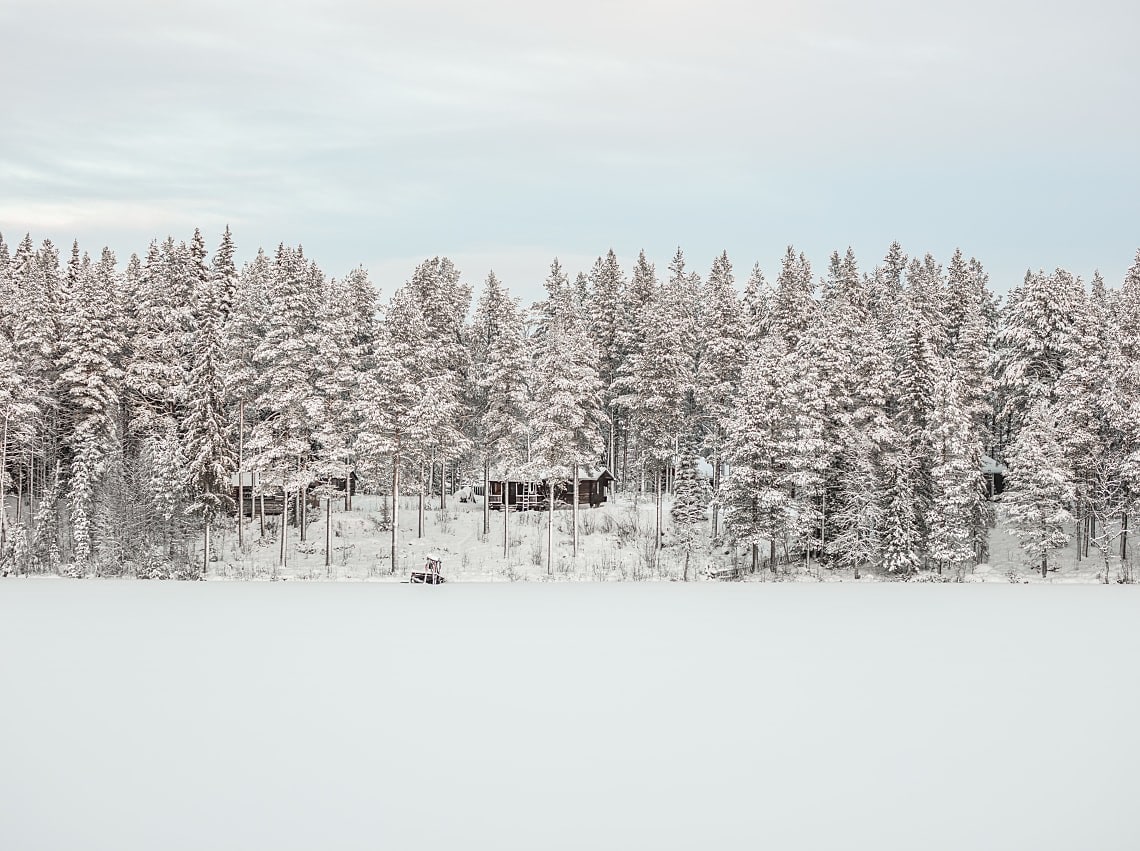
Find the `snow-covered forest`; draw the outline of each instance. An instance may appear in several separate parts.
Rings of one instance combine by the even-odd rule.
[[[186,243],[169,238],[122,262],[111,250],[62,252],[49,240],[0,245],[0,572],[197,578],[255,546],[279,563],[303,541],[333,561],[331,517],[368,503],[371,535],[392,574],[400,567],[400,535],[425,536],[425,517],[495,477],[569,486],[583,469],[606,467],[617,480],[609,502],[641,506],[650,556],[665,547],[688,579],[715,554],[735,574],[958,576],[989,559],[994,530],[1016,537],[1023,562],[1047,577],[1061,549],[1099,564],[1102,581],[1128,580],[1128,526],[1140,489],[1140,254],[1118,290],[1060,269],[1030,273],[1002,299],[995,298],[982,264],[959,251],[946,260],[907,256],[897,243],[872,265],[836,251],[822,273],[791,246],[777,268],[739,273],[725,254],[698,270],[680,250],[662,271],[642,256],[624,264],[612,251],[576,277],[553,261],[542,301],[525,306],[492,274],[474,285],[446,258],[426,259],[395,292],[380,294],[362,268],[331,278],[297,246],[259,253],[239,268],[228,228],[212,253],[199,231]],[[545,570],[554,564],[553,500],[548,517],[502,517],[502,558],[510,565],[511,521],[546,536]],[[560,558],[576,559],[592,511],[558,511]],[[488,549],[495,543],[485,497],[471,518]]]

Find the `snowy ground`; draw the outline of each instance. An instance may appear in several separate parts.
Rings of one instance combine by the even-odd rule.
[[[325,509],[311,510],[306,542],[301,542],[297,528],[288,529],[286,567],[280,567],[275,517],[269,516],[264,537],[257,520],[246,520],[245,545],[240,548],[233,527],[216,535],[208,579],[353,580],[405,582],[411,570],[422,567],[429,552],[441,556],[447,581],[583,581],[680,580],[684,578],[684,551],[672,536],[668,516],[669,496],[664,497],[663,516],[666,531],[660,551],[654,551],[655,509],[653,498],[620,494],[617,500],[596,509],[580,510],[579,554],[574,558],[571,543],[571,510],[562,508],[554,513],[554,562],[549,568],[546,559],[547,515],[543,512],[511,512],[509,519],[509,555],[503,555],[503,512],[490,511],[490,531],[484,535],[482,501],[463,503],[453,496],[442,509],[437,496],[426,505],[423,537],[418,536],[417,496],[402,498],[399,556],[394,571],[391,564],[391,543],[381,496],[357,495],[351,511],[334,502],[331,523],[333,564],[325,566]],[[1075,541],[1049,557],[1055,568],[1042,580],[1038,564],[1028,562],[1015,539],[1003,526],[991,530],[989,563],[940,576],[926,571],[911,579],[973,582],[1022,583],[1099,583],[1106,577],[1105,560],[1094,546],[1088,558],[1078,559]],[[750,554],[725,542],[711,544],[706,535],[691,553],[689,580],[706,579],[706,571],[747,565]],[[766,569],[743,577],[744,581],[856,581],[852,570],[800,563],[780,565],[776,576]],[[1118,539],[1108,559],[1107,574],[1110,584],[1136,576],[1135,555],[1140,542],[1130,542],[1130,562],[1121,564]],[[896,581],[900,576],[862,569],[860,582]],[[9,498],[9,521],[15,517],[15,498]],[[193,542],[200,558],[200,539]]]
[[[59,581],[0,582],[0,847],[14,851],[238,849],[526,849],[872,849],[876,851],[1134,849],[1140,846],[1137,818],[1140,680],[1133,672],[1140,647],[1140,588],[987,586],[614,583],[413,586],[333,583],[160,583]]]
[[[272,527],[263,541],[256,522],[250,524],[246,548],[239,550],[234,533],[220,540],[222,557],[212,565],[211,578],[339,579],[405,581],[411,569],[422,566],[428,553],[440,554],[448,581],[569,581],[682,580],[684,552],[667,532],[664,547],[656,554],[651,546],[656,514],[652,498],[621,495],[617,501],[595,509],[582,508],[578,558],[572,556],[569,509],[554,512],[554,565],[548,572],[546,557],[546,513],[513,511],[509,519],[510,553],[503,557],[503,513],[490,512],[490,533],[484,536],[482,503],[462,503],[452,497],[443,510],[435,498],[425,512],[424,537],[418,537],[417,497],[402,500],[400,557],[395,572],[391,568],[389,533],[382,530],[381,498],[363,495],[356,498],[352,512],[334,504],[331,526],[333,533],[333,565],[325,567],[325,519],[314,514],[305,544],[301,544],[296,530],[291,528],[286,569],[278,568],[279,550]],[[1075,542],[1050,557],[1059,567],[1043,580],[1036,564],[1028,563],[1014,538],[999,524],[991,533],[989,562],[965,571],[959,577],[965,582],[1102,583],[1106,565],[1098,550],[1092,549],[1090,558],[1078,560]],[[736,552],[728,545],[710,547],[707,542],[692,553],[689,578],[700,580],[706,568],[723,568],[747,562],[746,552]],[[853,571],[800,565],[782,565],[778,577],[781,581],[854,581]],[[1124,570],[1115,549],[1108,561],[1109,581],[1118,582]],[[862,570],[861,581],[896,580],[900,577]],[[771,581],[772,573],[763,570],[745,581]],[[665,496],[665,525],[668,530],[668,500]],[[924,576],[949,580],[960,578],[947,572],[946,577]]]

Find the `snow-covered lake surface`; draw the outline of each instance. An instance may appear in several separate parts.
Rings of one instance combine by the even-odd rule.
[[[191,849],[814,849],[1134,849],[1140,846],[1137,707],[1140,703],[1140,589],[1129,586],[694,584],[458,584],[439,587],[335,583],[164,583],[43,580],[0,583],[0,848],[136,851]]]

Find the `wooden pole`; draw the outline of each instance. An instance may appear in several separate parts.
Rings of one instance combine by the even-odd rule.
[[[484,470],[483,518],[483,531],[485,536],[489,534],[489,498],[490,492],[489,483],[489,457],[485,459]]]
[[[243,535],[244,517],[244,484],[243,480],[244,442],[244,400],[240,400],[239,405],[238,459],[238,507],[237,516],[239,549],[241,549],[244,541]]]
[[[282,490],[283,496],[281,517],[279,524],[279,558],[278,563],[280,567],[285,567],[286,563],[286,541],[289,498],[287,489],[283,486]]]
[[[398,452],[393,455],[392,486],[392,503],[391,520],[392,524],[391,535],[391,573],[395,573],[397,565],[399,530],[399,514],[400,460]]]
[[[1124,561],[1127,556],[1127,548],[1129,524],[1129,517],[1127,512],[1124,512],[1122,518],[1121,552],[1121,560]]]
[[[576,463],[574,469],[572,500],[572,523],[573,527],[572,542],[572,554],[574,559],[578,558],[579,510],[579,471]]]
[[[554,497],[554,482],[553,476],[549,479],[548,490],[548,494],[547,557],[548,575],[552,575],[553,571],[553,519]]]
[[[306,481],[298,487],[298,506],[297,519],[299,523],[300,533],[300,542],[306,542],[307,510],[308,482]],[[302,472],[303,464],[300,456],[298,459],[298,473]]]
[[[425,484],[424,479],[425,465],[421,459],[420,466],[420,482],[418,508],[418,530],[417,537],[422,539],[424,531],[424,498]]]
[[[6,410],[0,437],[0,550],[3,549],[6,539],[6,490],[5,475],[7,460],[7,440],[8,426],[10,413]]]
[[[661,545],[662,525],[662,479],[665,471],[658,470],[656,477],[656,528],[655,549],[659,549]]]

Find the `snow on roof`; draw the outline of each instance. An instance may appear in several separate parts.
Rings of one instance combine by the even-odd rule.
[[[490,481],[536,481],[546,478],[533,472],[528,472],[516,466],[508,467],[500,465],[492,465],[489,474]],[[604,474],[613,479],[617,478],[605,466],[579,465],[578,470],[578,478],[582,481],[598,480]]]
[[[981,464],[982,473],[987,475],[1000,474],[1004,475],[1008,472],[1008,468],[1003,464],[997,461],[993,458],[987,455],[982,455]]]

